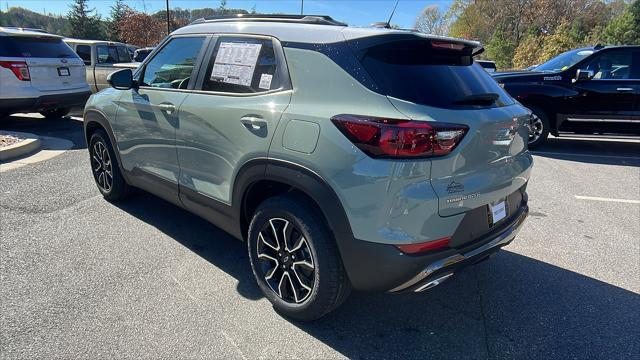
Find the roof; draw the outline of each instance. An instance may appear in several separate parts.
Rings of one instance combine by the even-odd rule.
[[[9,36],[14,36],[37,37],[42,37],[59,38],[63,37],[58,35],[48,33],[40,29],[25,28],[11,27],[0,27],[0,35]]]
[[[403,30],[371,27],[363,28],[349,27],[337,22],[333,23],[323,21],[313,22],[309,20],[301,21],[311,16],[302,17],[298,16],[296,21],[289,18],[274,17],[274,18],[264,16],[260,18],[251,18],[245,19],[241,18],[206,19],[199,20],[172,33],[176,35],[187,34],[207,34],[214,33],[247,34],[271,36],[276,38],[282,42],[292,42],[321,44],[332,43],[368,37],[394,34],[418,36],[433,40],[438,40],[463,44],[467,46],[480,49],[482,46],[479,42],[461,39],[425,34],[409,30]],[[320,17],[318,14],[312,17]]]
[[[64,38],[64,41],[68,43],[82,44],[93,45],[97,44],[118,45],[125,45],[126,47],[126,44],[120,42],[116,42],[104,40],[92,40],[80,39],[68,38]]]

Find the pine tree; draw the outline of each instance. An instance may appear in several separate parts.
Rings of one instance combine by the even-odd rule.
[[[104,39],[104,34],[99,14],[95,14],[95,9],[89,9],[87,4],[88,0],[74,0],[70,10],[67,15],[70,27],[69,32],[70,37],[81,39]]]
[[[110,18],[108,24],[107,35],[109,40],[114,41],[121,41],[121,40],[118,34],[118,30],[120,22],[124,19],[126,15],[131,9],[121,0],[116,0],[114,5],[111,7]]]

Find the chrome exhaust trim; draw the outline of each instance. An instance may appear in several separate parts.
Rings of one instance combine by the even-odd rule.
[[[429,289],[441,284],[442,283],[452,276],[455,273],[450,273],[443,276],[437,278],[415,289],[414,292],[421,292]]]
[[[475,249],[465,253],[458,253],[432,263],[410,280],[388,291],[391,292],[399,292],[407,289],[417,284],[430,276],[436,272],[472,258],[479,257],[484,254],[509,243],[515,238],[528,214],[528,209],[525,209],[515,221],[512,225],[507,228],[490,241]],[[429,287],[421,286],[417,289],[425,290]],[[429,281],[427,285],[432,284]],[[438,277],[435,281],[440,280]]]

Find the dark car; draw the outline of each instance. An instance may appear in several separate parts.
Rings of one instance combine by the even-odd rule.
[[[532,110],[533,114],[529,147],[534,148],[544,143],[549,133],[558,136],[560,132],[570,132],[580,134],[625,134],[640,135],[640,46],[595,46],[568,51],[536,67],[530,71],[525,71],[493,74],[495,80],[517,100]]]
[[[498,70],[494,61],[484,60],[475,60],[475,62],[481,65],[487,72],[492,73],[496,72]]]
[[[133,58],[135,62],[140,62],[144,61],[149,54],[156,48],[154,47],[148,47],[144,48],[140,48],[134,51]]]

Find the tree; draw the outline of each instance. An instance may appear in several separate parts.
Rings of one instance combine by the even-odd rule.
[[[624,0],[454,0],[448,14],[452,20],[448,35],[479,40],[485,44],[485,57],[495,61],[499,67],[526,66],[538,63],[573,47],[592,45],[599,42],[618,44],[636,44],[640,42],[640,0],[630,3]]]
[[[70,37],[81,39],[104,39],[104,33],[100,17],[99,15],[94,13],[96,9],[89,9],[87,3],[88,0],[75,0],[71,7],[71,8],[67,15],[69,23],[68,33]]]
[[[116,0],[115,4],[111,7],[110,18],[108,24],[108,30],[107,34],[109,40],[114,41],[122,41],[119,35],[119,23],[123,20],[127,13],[131,8],[125,4],[124,4],[123,0]]]
[[[487,43],[485,47],[486,53],[486,57],[491,60],[495,61],[497,68],[512,68],[513,64],[513,55],[517,46],[509,32],[499,26],[497,30],[494,33],[491,39]]]
[[[432,5],[424,8],[418,17],[415,24],[415,29],[420,32],[442,36],[447,34],[449,30],[449,23],[446,13],[441,12],[437,5]]]
[[[525,68],[537,64],[542,63],[538,60],[540,59],[540,54],[543,44],[542,37],[532,34],[524,39],[519,45],[516,49],[514,54],[513,61],[513,67],[518,68]]]
[[[118,30],[119,37],[126,43],[142,47],[155,46],[166,36],[166,24],[150,15],[129,9],[123,18],[119,23]]]
[[[542,47],[538,61],[541,63],[546,61],[562,53],[579,47],[582,45],[579,38],[578,40],[571,32],[571,25],[567,23],[563,23],[558,27],[554,33],[543,37]]]
[[[636,45],[640,44],[640,0],[636,0],[628,9],[619,16],[613,19],[604,29],[602,33],[602,41],[607,44],[618,45]]]

